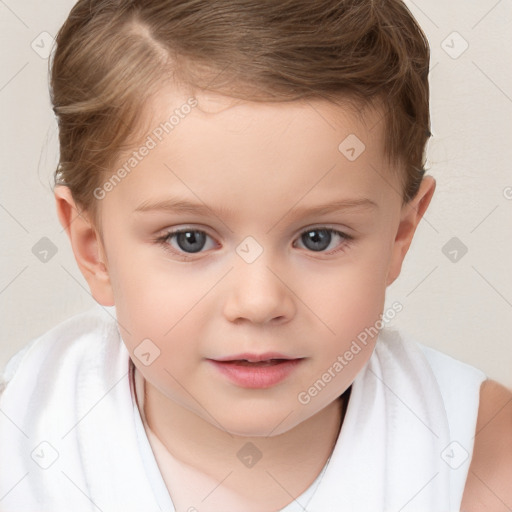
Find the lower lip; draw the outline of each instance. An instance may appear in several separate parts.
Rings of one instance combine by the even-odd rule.
[[[225,362],[209,360],[217,369],[231,381],[240,387],[256,389],[262,389],[271,387],[286,379],[297,366],[302,359],[294,359],[292,360],[285,360],[275,364],[263,366],[251,365],[243,365],[230,362]]]

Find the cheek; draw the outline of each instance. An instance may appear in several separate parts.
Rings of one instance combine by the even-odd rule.
[[[323,353],[327,359],[332,359],[350,349],[353,342],[357,342],[364,354],[365,348],[371,349],[375,340],[384,304],[384,293],[377,293],[375,288],[358,286],[348,287],[327,303],[323,311],[323,319],[329,330],[325,329],[325,334],[322,338],[326,344]],[[362,357],[358,357],[361,366],[365,363],[363,353]]]
[[[346,262],[337,268],[318,276],[315,286],[303,290],[301,296],[306,298],[305,302],[335,333],[335,335],[344,337],[352,336],[362,329],[374,324],[382,312],[384,305],[386,288],[385,283],[387,269],[386,258],[362,257],[357,261]],[[330,331],[325,327],[326,333]]]
[[[154,263],[134,253],[123,255],[119,254],[114,258],[110,277],[114,294],[116,311],[123,339],[130,348],[135,346],[146,338],[158,340],[158,344],[167,343],[182,324],[186,324],[187,315],[194,306],[208,290],[208,283],[185,272],[173,271],[162,269],[159,262]]]
[[[181,332],[185,326],[188,330],[198,329],[197,312],[200,308],[198,304],[201,298],[209,290],[203,286],[204,290],[189,281],[188,286],[181,283],[179,279],[170,279],[164,282],[156,277],[145,274],[142,280],[132,279],[128,282],[124,279],[118,290],[119,300],[116,296],[116,310],[118,319],[130,333],[124,340],[132,344],[143,338],[150,338],[168,346],[175,339],[183,335]],[[195,323],[189,322],[193,316],[197,319]]]

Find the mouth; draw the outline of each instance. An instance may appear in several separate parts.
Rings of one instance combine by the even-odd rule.
[[[251,353],[243,353],[230,356],[223,357],[211,359],[220,362],[245,361],[251,363],[264,362],[277,360],[278,361],[283,361],[292,360],[298,358],[292,356],[288,356],[277,352],[266,352],[261,354]]]
[[[244,359],[233,360],[223,361],[217,361],[225,364],[229,364],[242,366],[253,367],[259,367],[272,366],[277,364],[281,364],[285,362],[289,362],[291,359],[283,359],[275,358],[277,359],[272,359],[257,361],[252,361]]]
[[[285,380],[300,364],[305,358],[293,358],[280,354],[244,354],[216,359],[207,359],[215,367],[222,376],[232,383],[240,387],[254,389],[263,389],[271,387]]]

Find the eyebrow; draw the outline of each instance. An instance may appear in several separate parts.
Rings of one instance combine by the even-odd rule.
[[[233,215],[237,212],[225,207],[220,207],[215,210],[202,203],[197,203],[182,199],[176,198],[168,198],[161,200],[147,200],[140,204],[133,212],[144,212],[161,211],[173,213],[185,213],[202,215],[206,216],[212,214],[220,216],[226,216]],[[378,204],[367,198],[357,198],[353,199],[343,199],[320,205],[311,207],[307,207],[291,208],[283,217],[291,214],[294,217],[303,217],[317,215],[323,215],[337,211],[350,210],[369,210],[378,209]]]

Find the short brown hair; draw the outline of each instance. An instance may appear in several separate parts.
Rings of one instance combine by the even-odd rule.
[[[69,186],[76,202],[97,220],[94,190],[135,135],[145,101],[169,79],[193,88],[217,92],[236,98],[259,101],[292,101],[296,99],[323,98],[335,103],[347,99],[361,106],[378,104],[382,106],[386,157],[400,169],[403,202],[410,200],[416,193],[424,173],[424,149],[430,134],[429,98],[429,46],[426,37],[402,0],[78,0],[55,39],[57,46],[51,64],[51,97],[59,124],[60,162],[55,174],[55,183]]]

